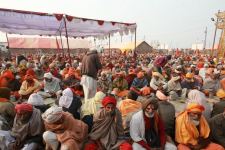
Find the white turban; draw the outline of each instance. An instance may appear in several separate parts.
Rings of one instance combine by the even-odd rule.
[[[44,101],[42,97],[43,96],[38,95],[40,94],[34,93],[30,95],[27,103],[32,105],[35,106],[39,106],[44,105]]]
[[[49,72],[44,74],[44,78],[50,79],[54,76]]]
[[[59,107],[55,105],[51,107],[45,111],[42,115],[43,120],[50,124],[57,122],[58,120],[62,118],[62,111],[63,113],[62,107]]]
[[[62,93],[62,95],[59,100],[59,105],[60,107],[64,107],[69,108],[73,100],[73,93],[70,88],[66,88]]]

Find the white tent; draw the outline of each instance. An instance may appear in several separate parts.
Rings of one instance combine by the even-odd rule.
[[[123,23],[111,21],[97,20],[77,17],[61,14],[52,14],[36,12],[23,11],[19,10],[0,9],[0,31],[12,34],[33,35],[59,36],[59,35],[71,37],[85,37],[92,36],[102,38],[104,38],[110,34],[115,34],[113,33],[119,32],[122,34],[129,34],[129,32],[135,33],[134,32],[136,28],[136,23]]]

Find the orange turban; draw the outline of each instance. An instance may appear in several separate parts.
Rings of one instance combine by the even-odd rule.
[[[32,112],[33,110],[33,106],[31,104],[23,103],[21,104],[16,104],[15,108],[16,112],[16,113],[27,112]]]
[[[114,97],[110,96],[106,96],[102,101],[103,108],[104,107],[105,107],[109,104],[113,104],[115,107],[117,103],[117,101]]]
[[[200,105],[197,103],[190,103],[188,104],[186,110],[187,108],[187,112],[202,112],[206,109],[201,105]]]
[[[198,139],[199,137],[206,138],[209,136],[210,130],[209,126],[206,120],[203,115],[200,118],[200,122],[199,127],[200,125],[200,130],[197,129],[195,125],[191,122],[188,116],[188,112],[200,112],[204,111],[204,107],[196,103],[189,103],[187,107],[186,111],[183,112],[179,114],[176,118],[176,124],[175,139],[177,143],[184,144],[189,144],[194,145],[198,144]]]

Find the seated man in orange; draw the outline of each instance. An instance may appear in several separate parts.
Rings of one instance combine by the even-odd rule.
[[[30,95],[36,91],[37,91],[41,88],[41,84],[35,79],[34,79],[32,75],[28,74],[27,74],[24,79],[25,79],[22,83],[21,87],[20,88],[19,93],[22,97],[23,98],[28,99]]]
[[[67,64],[66,62],[65,67],[62,72],[63,79],[64,77],[65,79],[66,74],[68,74],[70,68],[70,64],[68,62]]]
[[[178,149],[179,150],[198,150],[202,149],[209,150],[223,150],[225,149],[221,146],[210,141],[209,138],[210,129],[208,124],[202,113],[204,111],[204,107],[196,103],[189,103],[187,106],[186,110],[177,116],[176,121],[176,128],[175,139],[178,144],[179,142]]]

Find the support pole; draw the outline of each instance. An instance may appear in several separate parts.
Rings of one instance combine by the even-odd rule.
[[[111,48],[111,44],[110,41],[111,43],[110,38],[110,32],[109,34],[109,55],[110,59],[112,55]]]
[[[137,32],[137,28],[135,28],[135,44],[133,52],[133,56],[134,56],[136,49],[136,42],[137,44],[136,38]]]
[[[216,26],[215,24],[216,27],[215,28],[213,42],[211,55],[213,58],[214,54],[214,48],[216,36],[217,31],[218,27],[217,29],[217,24],[219,20],[218,16],[216,20]],[[219,15],[220,11],[220,9],[218,12]]]
[[[62,38],[61,33],[60,31],[60,37],[62,50],[63,57],[64,59],[64,51]]]
[[[222,29],[220,38],[218,47],[217,60],[222,57],[224,57],[224,52],[222,44],[223,39],[222,41],[223,38],[224,30],[225,29]]]
[[[10,47],[8,35],[6,32],[6,36],[8,47],[9,48]]]
[[[207,34],[207,28],[206,26],[205,32],[203,33],[205,33],[204,46],[203,50],[205,50],[206,46]]]
[[[67,49],[68,47],[67,52],[68,52],[69,60],[70,65],[72,65],[70,54],[69,44],[68,37],[67,28],[66,19],[67,18],[63,17],[64,18],[65,28],[66,33],[67,45]]]

